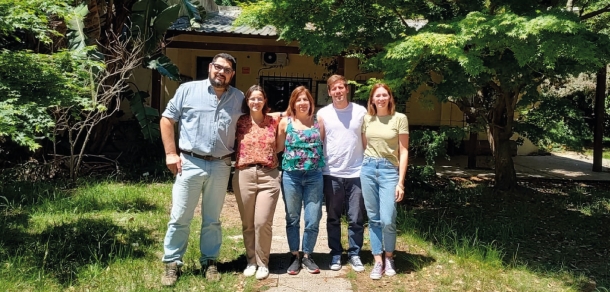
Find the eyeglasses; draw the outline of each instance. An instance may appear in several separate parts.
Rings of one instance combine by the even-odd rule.
[[[224,72],[228,74],[230,74],[235,71],[230,67],[225,67],[221,65],[214,63],[210,63],[214,68],[216,71],[220,72]]]

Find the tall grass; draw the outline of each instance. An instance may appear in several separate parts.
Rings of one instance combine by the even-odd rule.
[[[166,227],[171,199],[171,183],[126,183],[107,181],[83,180],[74,185],[58,183],[44,183],[28,184],[16,183],[2,185],[3,197],[0,201],[0,279],[0,291],[53,291],[68,290],[127,291],[156,290],[161,289],[160,281],[163,265],[160,260],[162,253],[162,243]],[[224,239],[230,244],[222,246],[221,255],[223,279],[220,283],[208,283],[201,274],[198,263],[199,253],[199,238],[197,230],[202,218],[196,216],[192,223],[184,274],[175,289],[184,290],[194,288],[210,291],[224,291],[239,287],[246,290],[251,289],[252,281],[243,279],[233,271],[231,262],[239,262],[243,244],[232,244],[230,239]],[[239,228],[231,227],[224,230],[225,237],[242,233]]]

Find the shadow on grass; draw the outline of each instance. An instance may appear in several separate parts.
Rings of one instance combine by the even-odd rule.
[[[143,257],[144,253],[139,247],[154,244],[152,237],[152,231],[141,227],[119,226],[108,219],[70,218],[64,220],[73,222],[48,223],[46,228],[39,233],[31,232],[29,208],[22,205],[18,207],[9,204],[0,208],[0,249],[0,257],[4,262],[33,267],[27,270],[35,279],[41,272],[53,278],[66,287],[78,281],[78,274],[80,269],[88,265],[94,265],[105,268],[112,261],[116,259],[137,258]],[[29,195],[24,193],[24,198]]]
[[[26,239],[22,246],[24,255],[32,260],[32,264],[39,267],[52,276],[60,283],[65,286],[73,285],[78,279],[78,271],[85,266],[93,264],[102,267],[108,266],[110,262],[118,259],[137,258],[144,257],[145,253],[138,247],[154,244],[150,230],[146,230],[140,227],[132,229],[127,227],[119,226],[106,219],[79,219],[78,221],[50,226],[39,234],[33,235]]]
[[[434,258],[418,254],[411,254],[407,252],[395,250],[394,255],[395,266],[397,273],[401,273],[408,274],[412,272],[416,272],[436,262]],[[373,264],[374,260],[373,256],[370,250],[361,250],[360,256],[363,264]]]
[[[412,218],[411,227],[416,229],[425,239],[454,254],[466,254],[477,248],[481,260],[497,257],[507,266],[527,264],[529,270],[545,274],[567,271],[585,276],[595,281],[598,287],[610,287],[610,263],[607,259],[610,255],[610,215],[606,212],[591,212],[588,203],[593,203],[598,198],[610,198],[608,191],[610,185],[585,186],[564,182],[554,183],[546,181],[529,181],[521,184],[518,190],[509,194],[496,194],[486,186],[470,187],[471,188],[441,186],[434,192],[413,192],[413,198],[401,207],[410,209]],[[569,283],[577,287],[590,286],[587,279],[582,279],[577,283]]]

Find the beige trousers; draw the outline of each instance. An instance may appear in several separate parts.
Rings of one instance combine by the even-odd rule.
[[[244,242],[248,264],[268,267],[269,256],[271,247],[272,237],[272,227],[274,214],[280,191],[279,172],[277,168],[272,168],[257,166],[250,166],[240,170],[236,169],[233,178],[233,188],[238,205],[242,222],[242,229]]]

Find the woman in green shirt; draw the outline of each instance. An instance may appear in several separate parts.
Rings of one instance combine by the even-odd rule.
[[[405,114],[395,112],[395,101],[390,88],[384,84],[377,84],[372,87],[368,102],[368,112],[364,119],[362,128],[363,142],[365,150],[361,173],[361,182],[364,201],[368,216],[371,247],[375,262],[374,267],[370,274],[371,279],[380,279],[384,273],[388,277],[396,274],[393,257],[396,241],[396,203],[402,200],[404,195],[404,183],[408,161],[408,146],[409,140],[408,121]]]

